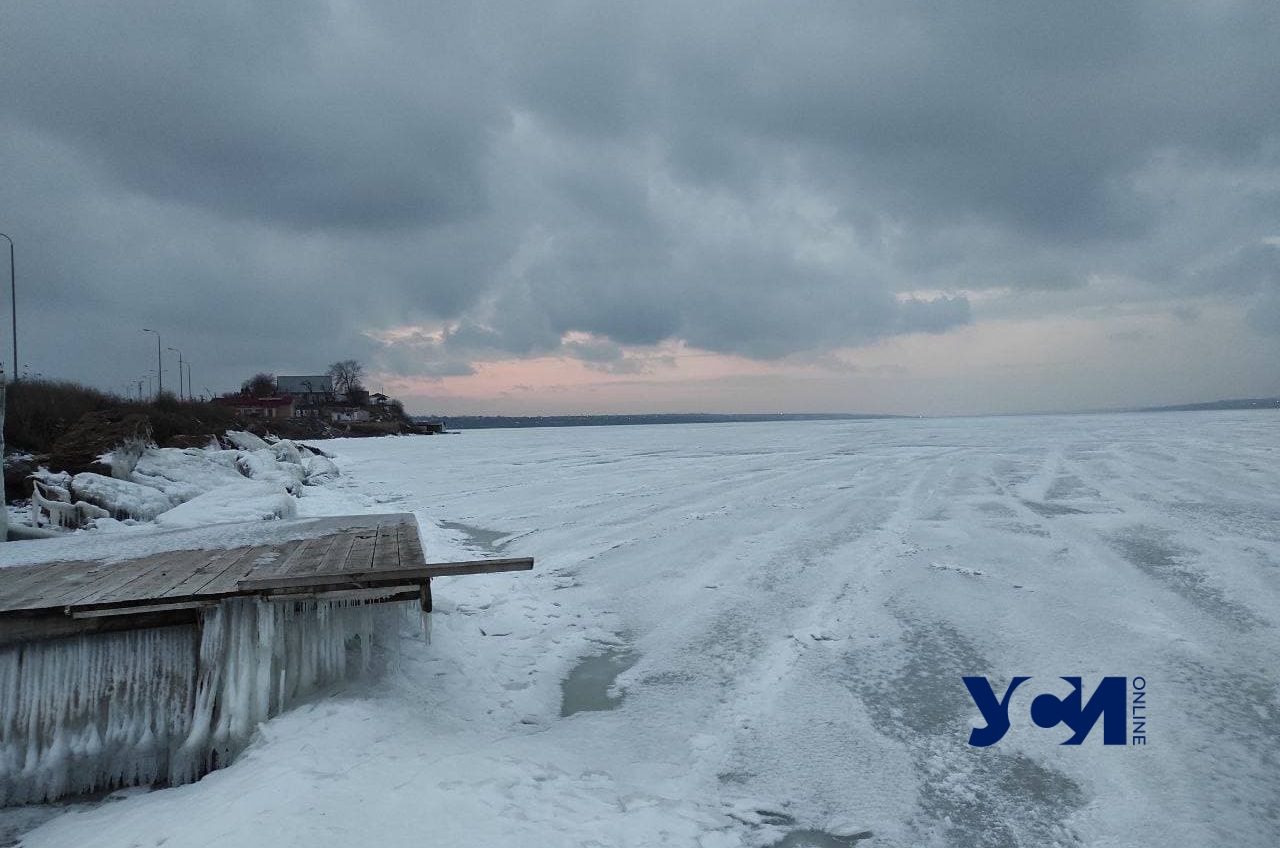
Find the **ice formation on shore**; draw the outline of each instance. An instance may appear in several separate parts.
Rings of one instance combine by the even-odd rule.
[[[34,476],[36,486],[31,506],[32,526],[48,525],[68,529],[90,526],[109,527],[118,522],[157,522],[171,526],[194,526],[223,521],[287,518],[296,515],[295,496],[301,495],[304,486],[327,483],[340,475],[337,466],[319,450],[285,440],[267,441],[247,432],[229,431],[225,436],[232,449],[223,449],[215,444],[205,448],[163,448],[128,445],[101,458],[111,469],[111,476],[86,471],[73,475],[43,471]]]
[[[37,802],[129,785],[187,783],[231,761],[248,744],[258,724],[329,684],[366,673],[374,667],[374,644],[393,645],[409,603],[374,604],[347,600],[280,601],[241,599],[227,601],[202,613],[199,624],[79,636],[0,648],[0,805]]]

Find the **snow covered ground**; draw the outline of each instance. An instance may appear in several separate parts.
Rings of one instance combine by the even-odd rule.
[[[24,837],[24,846],[675,846],[852,845],[869,846],[1280,845],[1280,416],[1269,412],[1214,413],[471,431],[461,435],[326,442],[343,476],[300,497],[300,515],[413,510],[420,520],[429,558],[535,555],[535,572],[436,581],[432,639],[405,633],[399,668],[376,686],[319,700],[269,722],[239,761],[189,787],[137,793],[55,817]],[[1011,732],[993,748],[969,748],[968,729],[981,721],[959,678],[967,674],[1013,677],[1144,675],[1151,691],[1147,747],[1103,747],[1100,728],[1079,748],[1057,745],[1068,733],[1031,726],[1025,700],[1013,698]]]

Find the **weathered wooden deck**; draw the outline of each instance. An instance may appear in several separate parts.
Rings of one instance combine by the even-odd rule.
[[[92,632],[164,625],[193,620],[201,609],[234,597],[262,597],[286,599],[361,597],[373,602],[419,598],[425,610],[431,609],[430,581],[434,577],[532,569],[533,559],[521,558],[427,564],[413,515],[399,514],[337,517],[298,522],[298,538],[219,550],[174,550],[121,562],[75,561],[11,567],[0,570],[0,644]]]

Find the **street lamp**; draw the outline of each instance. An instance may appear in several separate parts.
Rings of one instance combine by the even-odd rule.
[[[179,381],[179,389],[178,396],[180,402],[183,398],[182,384],[183,378],[183,359],[182,352],[178,349],[174,347],[169,347],[168,350],[178,353],[179,357],[179,367],[178,371]]]
[[[18,364],[16,320],[16,281],[14,259],[14,246],[13,241],[8,235],[0,233],[9,243],[10,249],[11,302],[12,312],[12,329],[13,363],[14,378],[17,380]]]
[[[146,328],[142,328],[142,332],[155,334],[157,341],[157,360],[158,366],[157,370],[158,386],[156,393],[157,400],[163,391],[163,382],[162,373],[163,371],[161,345],[161,337],[158,331]]]

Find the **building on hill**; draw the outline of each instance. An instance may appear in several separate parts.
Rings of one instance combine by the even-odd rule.
[[[292,418],[295,413],[295,399],[290,395],[263,397],[254,397],[248,394],[237,394],[214,398],[213,403],[234,409],[240,416],[250,418],[281,419]]]
[[[372,417],[368,409],[362,407],[350,405],[333,405],[326,408],[331,421],[336,423],[345,422],[361,422],[370,421]]]
[[[299,417],[309,417],[324,418],[328,417],[326,407],[340,401],[339,397],[335,391],[332,377],[328,375],[301,375],[299,376],[277,376],[276,381],[277,394],[282,395],[287,394],[295,398],[296,403],[293,415]]]
[[[290,395],[294,397],[299,407],[317,406],[321,404],[332,403],[337,400],[332,377],[328,375],[305,375],[301,376],[277,376],[276,381],[277,395]]]

